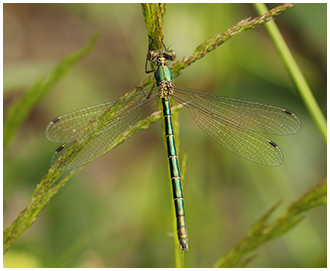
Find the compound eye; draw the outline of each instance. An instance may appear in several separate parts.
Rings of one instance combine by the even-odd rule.
[[[155,59],[159,54],[159,52],[153,51],[149,51],[147,54],[147,60],[150,61],[154,61]]]
[[[174,50],[169,50],[171,51],[167,51],[165,54],[166,56],[166,60],[167,59],[171,61],[175,60],[176,56],[176,54]]]

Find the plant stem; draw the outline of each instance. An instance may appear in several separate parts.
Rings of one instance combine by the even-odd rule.
[[[149,49],[156,50],[161,50],[165,49],[163,41],[163,29],[165,10],[165,4],[142,4],[142,9],[145,20],[145,24],[148,32],[149,40]],[[184,264],[184,256],[181,251],[179,243],[177,237],[176,239],[177,233],[176,214],[175,210],[174,205],[172,205],[173,227],[174,252],[175,266],[177,268],[182,268]],[[179,125],[178,114],[173,114],[172,111],[172,116],[173,126],[175,133],[176,148],[179,155],[179,153]],[[166,146],[165,135],[164,133],[164,142]],[[170,185],[172,188],[172,183],[170,178]],[[165,129],[162,130],[165,131]]]
[[[325,118],[313,95],[313,94],[300,69],[290,51],[275,22],[272,21],[264,25],[273,42],[275,47],[279,54],[288,71],[289,75],[292,79],[307,108],[325,141],[326,143],[327,137],[327,127]],[[254,6],[260,15],[268,12],[266,5],[261,3],[255,3]]]

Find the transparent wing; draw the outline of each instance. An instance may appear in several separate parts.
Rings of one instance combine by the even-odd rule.
[[[223,119],[220,119],[216,116],[204,113],[198,113],[194,110],[190,110],[195,121],[206,133],[208,135],[218,143],[234,153],[244,158],[268,166],[277,166],[282,163],[283,157],[281,150],[275,143],[251,131],[232,124],[224,122]]]
[[[110,102],[77,110],[54,119],[48,126],[46,130],[47,139],[54,141],[67,143],[58,148],[55,152],[52,158],[52,167],[57,170],[70,170],[79,167],[92,161],[101,156],[116,146],[121,142],[120,137],[125,135],[127,131],[141,120],[144,108],[155,100],[155,97],[148,97],[142,93],[125,99],[121,99],[115,102]]]
[[[270,105],[258,103],[259,102],[250,101],[227,97],[221,97],[200,91],[194,90],[179,89],[175,88],[175,95],[179,96],[183,100],[189,103],[191,108],[195,108],[196,110],[203,111],[203,110],[209,114],[216,115],[218,119],[222,119],[224,121],[249,130],[269,134],[285,135],[297,133],[301,128],[301,123],[294,113],[288,110]]]
[[[189,110],[196,123],[213,139],[221,145],[239,156],[258,163],[269,166],[277,166],[282,163],[283,157],[281,150],[275,143],[254,132],[253,131],[274,134],[291,134],[300,130],[301,125],[299,119],[291,111],[268,105],[237,99],[224,97],[220,97],[207,93],[201,92],[194,90],[185,90],[176,88],[173,98],[180,103],[185,105]]]
[[[56,118],[50,122],[46,129],[46,136],[48,140],[55,142],[69,142],[88,133],[88,132],[94,128],[90,124],[95,122],[105,112],[115,104],[115,102],[108,102],[100,104],[80,109]]]
[[[129,97],[115,101],[107,102],[73,111],[64,115],[57,117],[49,123],[46,129],[46,136],[48,140],[62,143],[69,142],[77,138],[87,135],[96,129],[101,130],[105,127],[123,112],[128,109],[135,106],[135,107],[142,103],[145,97],[145,93],[140,92],[130,97]],[[149,99],[145,99],[146,103]]]

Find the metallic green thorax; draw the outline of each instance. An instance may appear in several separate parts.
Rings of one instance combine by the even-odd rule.
[[[173,191],[173,197],[175,206],[178,238],[182,249],[184,251],[188,250],[188,236],[186,227],[184,205],[183,195],[181,183],[181,179],[180,175],[178,162],[175,145],[174,137],[171,114],[170,98],[173,94],[172,74],[167,64],[167,60],[165,56],[160,53],[154,61],[155,61],[157,67],[154,73],[158,89],[159,96],[162,100],[165,127],[166,139],[169,163],[172,187]]]
[[[171,71],[167,65],[167,61],[164,57],[160,55],[157,59],[156,63],[157,67],[156,71],[154,73],[155,78],[158,88],[158,93],[160,98],[168,98],[172,96],[173,94],[173,79]]]

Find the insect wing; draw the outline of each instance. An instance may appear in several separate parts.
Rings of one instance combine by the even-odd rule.
[[[262,104],[257,102],[247,101],[233,98],[221,97],[195,90],[188,90],[175,88],[175,93],[173,97],[176,101],[186,106],[190,111],[193,118],[205,133],[221,145],[239,156],[258,163],[269,166],[277,166],[281,164],[283,159],[283,155],[280,149],[275,143],[256,133],[257,132],[282,135],[295,133],[299,131],[301,127],[300,121],[291,111],[269,105]]]
[[[301,123],[294,113],[289,110],[257,102],[227,97],[222,97],[207,93],[202,92],[195,90],[191,90],[175,89],[175,93],[180,96],[184,100],[190,103],[191,106],[197,109],[206,111],[210,114],[215,115],[227,122],[252,131],[268,134],[286,135],[298,132],[301,128]]]
[[[59,143],[69,142],[77,138],[82,137],[90,132],[94,128],[92,124],[98,119],[108,110],[116,103],[114,102],[108,102],[100,104],[80,109],[61,116],[56,118],[50,122],[46,129],[46,136],[48,140],[55,142],[61,142]]]
[[[64,115],[59,121],[51,122],[47,130],[47,136],[57,140],[69,141],[58,148],[55,152],[52,158],[52,167],[61,171],[74,169],[90,162],[101,156],[121,143],[125,137],[126,133],[141,120],[143,109],[148,105],[153,102],[155,98],[148,98],[143,95],[134,99],[129,99],[122,101],[112,102],[86,108]],[[68,135],[64,135],[66,131],[72,131]],[[73,123],[76,119],[80,122],[77,124]],[[63,125],[59,123],[63,120]]]
[[[273,142],[249,130],[240,127],[231,123],[226,122],[221,118],[216,115],[208,114],[204,112],[199,112],[188,107],[195,121],[201,128],[208,135],[218,143],[229,150],[238,155],[249,160],[268,166],[277,166],[281,164],[283,160],[283,156],[279,147]]]

